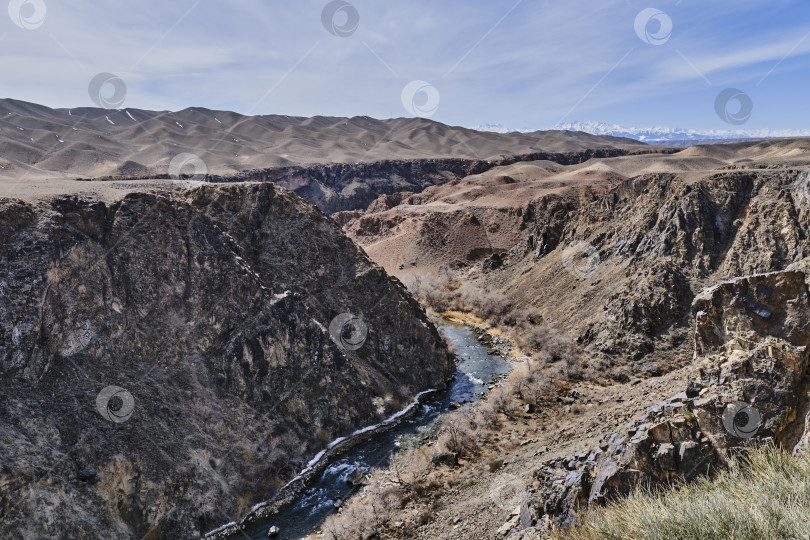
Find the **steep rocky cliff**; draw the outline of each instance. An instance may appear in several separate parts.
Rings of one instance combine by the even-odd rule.
[[[201,187],[187,191],[133,193],[112,204],[66,196],[35,202],[0,200],[0,317],[0,533],[1,537],[128,538],[193,537],[238,516],[272,495],[330,441],[385,418],[407,406],[418,392],[442,385],[453,369],[450,354],[422,309],[399,284],[366,257],[329,218],[287,190],[267,183]]]
[[[691,356],[688,346],[689,310],[695,293],[716,282],[742,275],[781,270],[806,255],[810,246],[806,232],[810,226],[807,174],[793,168],[770,170],[719,171],[697,177],[670,173],[646,174],[625,181],[594,202],[568,212],[561,221],[539,223],[525,243],[512,249],[497,272],[471,274],[471,278],[504,291],[518,309],[537,308],[548,322],[577,339],[603,366],[626,363],[628,358],[653,370],[668,370],[685,364]]]
[[[752,444],[774,444],[804,453],[809,435],[806,427],[810,421],[806,396],[810,386],[806,378],[810,337],[810,307],[804,272],[786,271],[743,277],[716,285],[700,293],[692,304],[695,335],[694,379],[668,401],[655,406],[591,450],[546,463],[538,471],[536,477],[542,487],[535,497],[535,513],[539,526],[569,526],[576,523],[577,514],[590,506],[623,496],[643,487],[663,486],[709,474],[724,466],[729,456]]]

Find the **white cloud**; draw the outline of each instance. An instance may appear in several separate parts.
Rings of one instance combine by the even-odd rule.
[[[127,106],[162,109],[196,105],[247,112],[270,88],[274,88],[255,112],[306,115],[406,115],[399,100],[402,87],[415,78],[433,83],[442,95],[434,120],[467,125],[497,120],[514,125],[552,125],[573,108],[570,118],[597,112],[622,115],[646,98],[672,102],[672,96],[707,85],[677,53],[678,49],[709,77],[722,74],[723,84],[751,77],[753,65],[779,61],[804,35],[786,18],[782,26],[751,30],[756,10],[802,9],[798,0],[774,0],[765,8],[755,0],[719,0],[694,6],[687,2],[665,6],[676,23],[671,41],[659,48],[642,43],[633,30],[634,17],[643,6],[620,0],[597,2],[590,0],[525,0],[498,24],[517,1],[456,0],[391,2],[352,0],[361,16],[359,30],[349,38],[334,37],[323,28],[320,17],[327,0],[237,0],[222,4],[193,0],[104,3],[74,0],[68,5],[50,0],[45,24],[36,31],[24,31],[7,22],[0,52],[4,75],[0,82],[0,94],[57,106],[90,105],[86,84],[97,72],[115,72],[128,83]],[[810,37],[793,51],[792,56],[810,53]]]
[[[796,36],[774,43],[752,46],[743,50],[738,49],[720,53],[711,53],[698,56],[686,55],[688,59],[697,69],[699,73],[687,62],[679,57],[674,58],[659,67],[659,73],[662,77],[671,80],[680,80],[701,78],[701,74],[707,77],[717,72],[752,67],[764,62],[776,64],[790,58],[810,53],[810,33],[800,36]],[[768,71],[763,71],[762,76],[766,75]]]

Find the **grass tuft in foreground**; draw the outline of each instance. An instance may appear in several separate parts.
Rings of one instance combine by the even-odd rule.
[[[803,539],[810,538],[810,455],[799,458],[771,447],[752,450],[743,457],[733,461],[729,471],[718,474],[713,480],[703,479],[694,483],[658,492],[643,492],[583,515],[578,529],[559,534],[558,539],[573,540],[606,540],[633,539],[658,540],[693,539],[697,540],[730,539],[740,540]]]

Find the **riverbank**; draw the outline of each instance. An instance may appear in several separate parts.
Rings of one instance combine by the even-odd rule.
[[[388,459],[398,446],[400,441],[409,437],[421,442],[426,435],[418,432],[435,424],[437,418],[460,403],[468,403],[478,399],[507,375],[510,369],[509,364],[500,356],[489,354],[505,348],[507,343],[498,339],[490,339],[483,328],[437,317],[436,323],[456,349],[458,368],[446,389],[424,392],[406,409],[394,415],[382,424],[361,429],[350,436],[334,442],[311,461],[308,467],[295,479],[286,485],[274,500],[256,506],[240,521],[224,525],[206,535],[208,539],[245,538],[266,538],[269,527],[278,526],[285,537],[300,538],[310,522],[314,531],[325,516],[334,511],[333,504],[342,502],[352,494],[343,492],[350,486],[350,493],[358,488],[347,484],[346,471],[368,470],[388,464]]]
[[[470,450],[454,460],[422,459],[418,467],[416,486],[401,478],[407,463],[375,471],[367,480],[367,485],[340,511],[340,515],[310,538],[320,540],[341,540],[359,538],[417,538],[421,540],[441,540],[477,538],[503,538],[517,527],[523,513],[531,511],[523,502],[531,497],[536,489],[534,474],[544,462],[578,452],[582,448],[592,446],[653,404],[665,398],[672,387],[685,382],[685,372],[678,371],[659,377],[632,380],[624,384],[576,380],[559,381],[537,406],[509,407],[509,414],[499,413],[493,422],[482,422],[502,390],[515,391],[515,381],[505,377],[490,385],[494,390],[474,406],[463,406],[451,416],[475,427],[475,443]],[[456,323],[471,326],[491,352],[499,351],[510,356],[514,369],[519,370],[525,358],[503,332],[468,314],[442,313]],[[414,458],[442,455],[434,450],[439,441],[434,437],[413,453]],[[527,530],[509,538],[540,539],[541,531]],[[553,378],[553,366],[540,367],[539,377]]]
[[[208,540],[226,540],[241,534],[246,529],[277,514],[280,508],[290,503],[304,491],[311,480],[323,471],[334,457],[349,451],[375,435],[391,429],[414,413],[421,400],[427,396],[436,393],[440,389],[429,389],[418,394],[406,408],[390,417],[381,423],[360,429],[348,436],[337,439],[320,452],[308,463],[306,468],[282,488],[274,499],[254,506],[248,514],[237,522],[228,523],[207,533],[204,538]]]

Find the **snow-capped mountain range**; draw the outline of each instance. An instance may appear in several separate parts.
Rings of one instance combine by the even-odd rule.
[[[788,137],[810,137],[810,130],[773,130],[769,129],[753,130],[697,130],[662,127],[646,128],[624,127],[619,125],[600,122],[591,121],[587,122],[570,122],[557,125],[553,129],[572,131],[580,131],[597,135],[606,135],[620,137],[625,137],[648,143],[664,143],[675,141],[734,140],[751,138],[758,139]],[[500,133],[515,132],[525,133],[535,131],[531,129],[511,129],[499,124],[488,124],[475,127],[478,131],[491,131]]]

